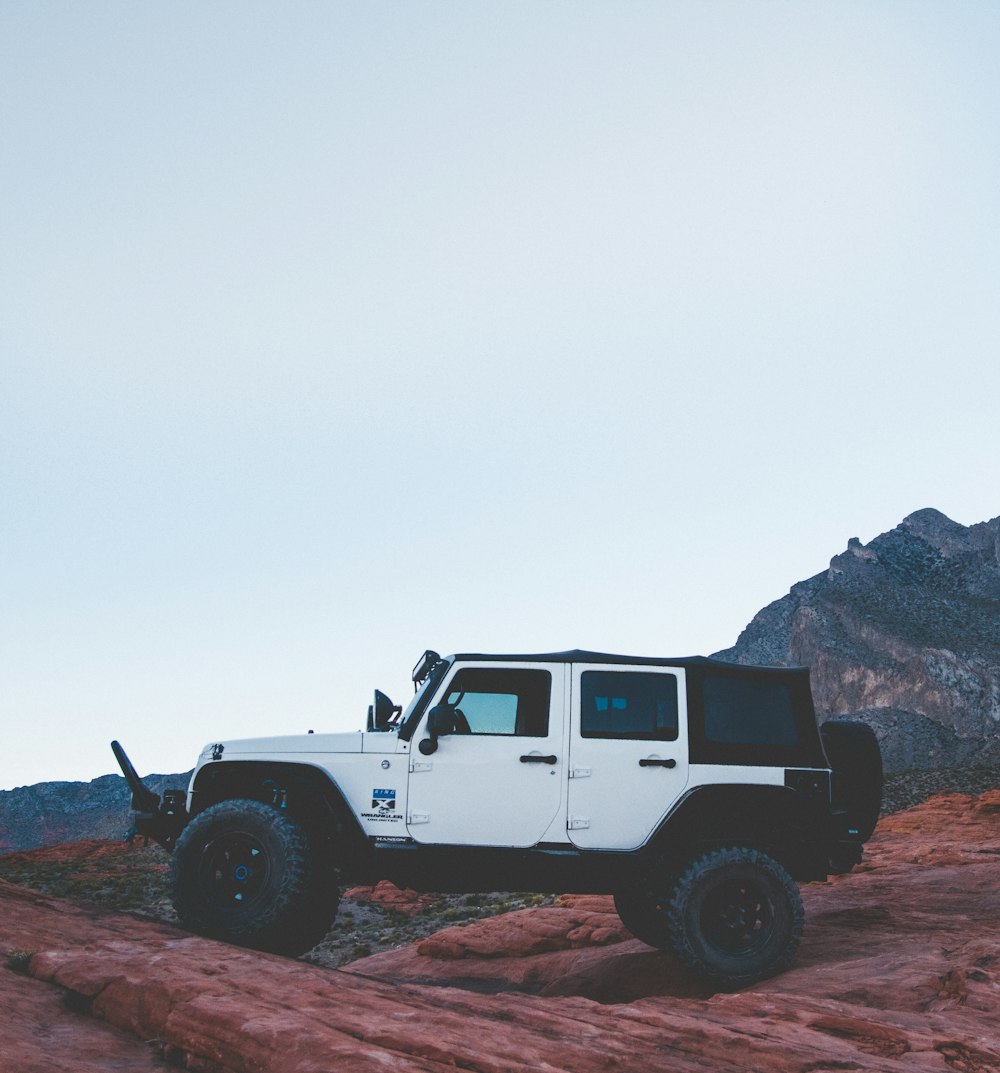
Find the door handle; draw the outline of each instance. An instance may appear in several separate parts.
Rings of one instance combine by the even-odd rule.
[[[667,759],[649,758],[645,758],[638,761],[640,767],[653,767],[655,766],[667,768],[672,768],[676,767],[676,760],[672,758]]]
[[[558,758],[554,755],[523,755],[519,757],[521,763],[540,763],[548,765],[555,765]]]

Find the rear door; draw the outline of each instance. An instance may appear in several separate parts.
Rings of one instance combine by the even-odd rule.
[[[688,750],[685,676],[683,668],[573,664],[571,678],[571,723],[567,829],[572,844],[586,849],[633,849],[642,845],[683,792],[688,778]]]
[[[415,733],[411,753],[407,818],[409,834],[418,842],[429,844],[528,847],[540,842],[555,821],[561,829],[566,763],[564,732],[567,664],[505,663],[463,663],[452,668],[432,704],[444,702],[454,707],[456,732],[439,736],[435,752],[427,756],[419,753],[419,742],[427,737],[428,712]]]

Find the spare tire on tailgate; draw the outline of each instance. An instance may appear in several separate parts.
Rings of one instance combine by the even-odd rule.
[[[872,728],[862,722],[844,721],[831,721],[823,724],[820,729],[823,746],[833,772],[832,783],[832,803],[834,809],[846,811],[850,835],[864,841],[869,838],[878,820],[881,807],[883,772],[881,753],[876,736]]]

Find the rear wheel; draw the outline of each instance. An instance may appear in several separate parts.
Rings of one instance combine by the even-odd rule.
[[[238,799],[218,803],[198,815],[182,832],[172,857],[171,880],[174,906],[182,923],[201,934],[251,948],[290,955],[299,955],[314,946],[327,932],[337,913],[338,893],[331,866],[313,846],[302,828],[282,811],[257,801]]]
[[[732,990],[787,969],[797,951],[803,928],[803,910],[798,888],[785,869],[774,859],[760,851],[745,846],[716,849],[694,860],[678,877],[669,901],[667,916],[671,945],[679,960],[696,975],[715,986]]]

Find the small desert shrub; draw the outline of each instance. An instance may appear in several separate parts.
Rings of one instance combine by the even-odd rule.
[[[6,967],[11,970],[19,973],[26,974],[28,970],[29,963],[34,954],[34,951],[24,950],[8,950],[6,960]]]
[[[32,857],[31,853],[0,857],[0,876],[10,882],[28,887],[56,897],[64,897],[118,911],[148,910],[168,898],[167,873],[162,852],[157,848],[145,849],[134,847],[114,856],[78,857],[69,849],[64,860],[50,860]]]

